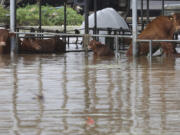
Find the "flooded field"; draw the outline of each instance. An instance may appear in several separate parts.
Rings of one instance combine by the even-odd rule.
[[[145,57],[132,60],[123,55],[118,58],[94,58],[91,52],[87,54],[80,52],[73,52],[60,55],[19,55],[13,60],[8,56],[0,56],[0,134],[5,135],[180,135],[180,58],[162,58],[160,57],[152,58],[152,63]]]

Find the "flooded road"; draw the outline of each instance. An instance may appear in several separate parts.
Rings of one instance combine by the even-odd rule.
[[[134,61],[122,55],[119,59],[111,58],[94,58],[91,52],[86,55],[82,52],[72,52],[60,55],[19,55],[13,61],[7,56],[0,56],[0,134],[5,135],[179,135],[180,133],[180,58],[162,58],[158,57],[153,59],[151,64],[147,58],[139,58]]]

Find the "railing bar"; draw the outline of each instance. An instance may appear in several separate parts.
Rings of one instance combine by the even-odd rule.
[[[150,42],[148,41],[157,42],[180,42],[180,40],[142,40],[138,39],[137,42]]]
[[[69,36],[70,37],[71,36],[78,37],[82,37],[85,35],[83,34],[68,34],[54,33],[37,33],[33,32],[29,33],[30,32],[13,32],[16,34],[23,34],[38,35],[51,35],[56,36],[54,35],[61,36]],[[91,37],[110,37],[115,38],[117,36],[117,37],[132,38],[132,36],[131,35],[101,35],[91,34],[93,35],[89,34]]]
[[[69,34],[55,33],[40,33],[30,32],[32,33],[26,32],[13,32],[16,34],[25,34],[36,35],[40,34],[38,35],[49,35],[56,36],[54,35],[60,36],[75,37],[82,37],[85,35],[83,34]],[[132,38],[132,35],[101,35],[93,34],[89,34],[90,37],[108,37],[117,38],[115,37],[122,38]],[[137,39],[137,42],[150,42],[148,41],[157,42],[180,42],[180,40],[156,40],[142,39]]]
[[[151,59],[152,56],[152,40],[150,40],[149,43],[149,53]]]

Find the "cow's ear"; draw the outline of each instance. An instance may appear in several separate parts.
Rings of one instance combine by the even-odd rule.
[[[172,17],[168,18],[172,21],[174,18]]]
[[[175,21],[177,18],[176,14],[173,14],[172,16]]]

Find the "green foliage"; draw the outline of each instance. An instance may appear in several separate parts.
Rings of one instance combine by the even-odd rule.
[[[24,8],[18,8],[17,11],[17,25],[38,25],[39,21],[39,6],[37,5],[28,5]],[[64,23],[64,7],[57,8],[50,6],[42,6],[42,25],[50,26],[59,25],[63,25]],[[79,25],[82,23],[83,19],[83,17],[75,12],[72,8],[68,7],[67,8],[67,25]],[[0,4],[0,23],[9,24],[9,9],[7,9],[3,8]]]
[[[4,8],[0,5],[0,23],[9,24],[9,10],[8,10]]]
[[[57,8],[50,6],[42,6],[42,25],[46,25],[50,26],[55,25],[63,25],[64,23],[64,9],[63,7]],[[39,9],[38,5],[29,5],[24,8],[18,8],[17,11],[17,21],[18,25],[38,25],[39,17]],[[67,10],[67,25],[80,25],[82,23],[83,19],[83,17],[75,12],[77,11],[72,10],[74,9],[68,7]]]

